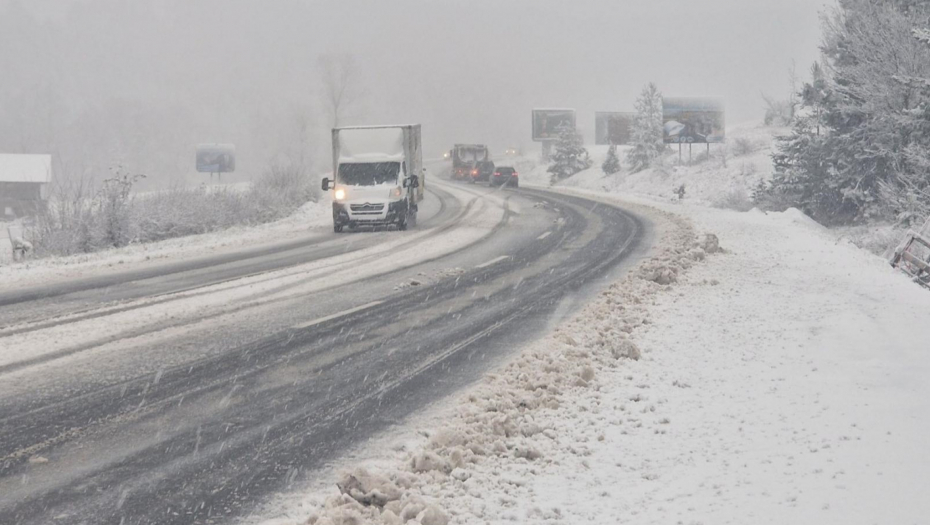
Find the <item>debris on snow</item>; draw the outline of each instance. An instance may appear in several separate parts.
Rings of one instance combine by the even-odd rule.
[[[717,253],[721,251],[719,240],[716,235],[708,233],[704,235],[704,237],[700,245],[700,247],[705,253],[710,254]]]
[[[399,500],[403,492],[401,488],[386,476],[379,474],[372,474],[363,468],[359,468],[353,473],[344,475],[343,479],[336,484],[340,491],[364,505],[374,505],[382,507],[391,501]]]

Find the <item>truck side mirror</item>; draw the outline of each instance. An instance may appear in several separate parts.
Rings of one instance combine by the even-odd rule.
[[[409,186],[413,188],[415,188],[419,187],[419,179],[417,175],[411,175],[409,178]]]
[[[334,181],[330,181],[330,179],[328,178],[323,178],[322,180],[321,187],[323,191],[327,191],[331,189],[330,183],[333,182],[334,184]]]

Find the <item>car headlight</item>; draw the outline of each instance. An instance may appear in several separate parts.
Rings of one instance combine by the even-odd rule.
[[[339,188],[334,191],[334,196],[337,201],[344,200],[346,197],[346,192],[343,188]]]

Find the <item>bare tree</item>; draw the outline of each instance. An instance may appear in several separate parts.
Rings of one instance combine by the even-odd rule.
[[[788,80],[789,88],[787,98],[782,100],[771,97],[762,92],[762,96],[766,107],[764,121],[765,125],[789,126],[793,122],[797,108],[799,103],[798,99],[799,93],[797,85],[799,81],[796,70],[796,63],[792,59],[791,66],[788,71]]]
[[[347,54],[322,55],[318,60],[318,66],[323,92],[323,102],[331,117],[332,127],[338,127],[349,110],[365,95],[361,86],[360,71],[354,56]]]

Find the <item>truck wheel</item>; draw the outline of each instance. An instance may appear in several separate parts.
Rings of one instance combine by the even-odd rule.
[[[334,224],[334,232],[337,233],[341,233],[343,230],[343,225],[339,224]]]

